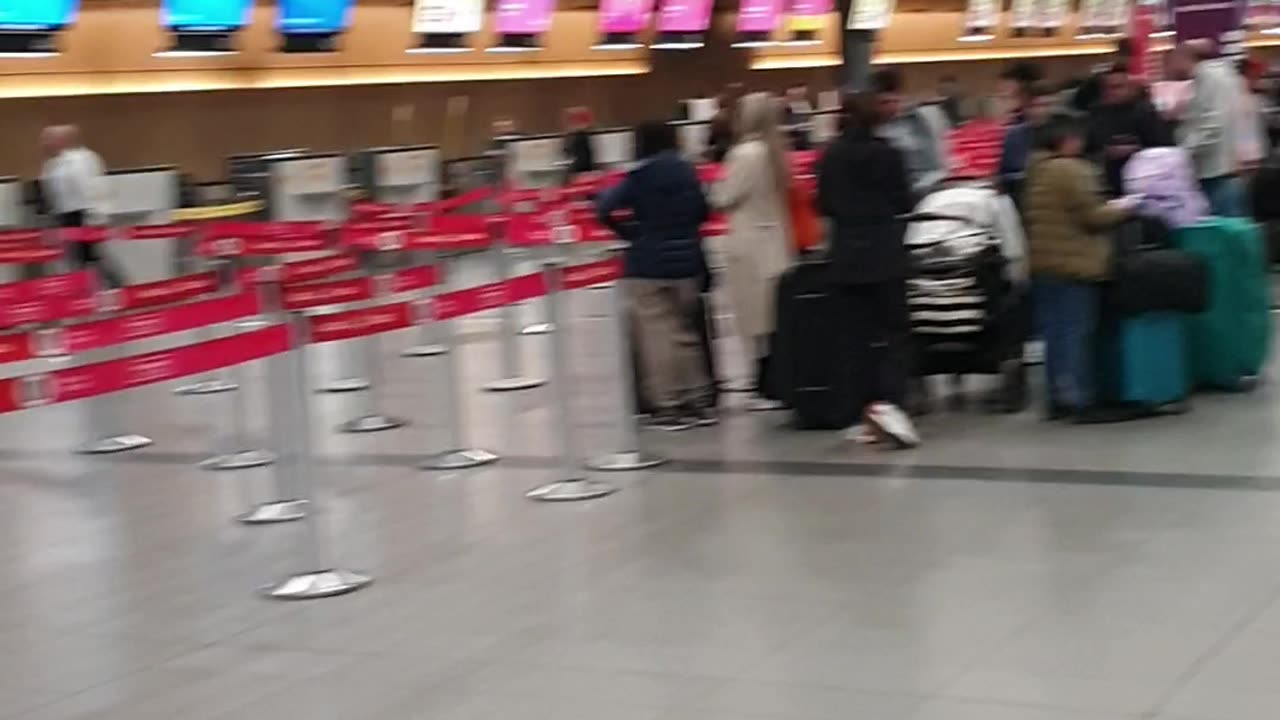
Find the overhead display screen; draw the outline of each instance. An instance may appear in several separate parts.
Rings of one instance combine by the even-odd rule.
[[[28,31],[53,30],[69,25],[74,21],[78,7],[78,0],[0,0],[0,31]]]
[[[345,30],[348,26],[351,0],[279,0],[277,29],[284,34],[335,33]]]
[[[598,19],[600,31],[607,34],[639,33],[647,29],[651,21],[653,0],[601,0]]]
[[[712,5],[711,0],[664,0],[659,10],[658,31],[664,33],[703,33],[709,28]]]
[[[483,23],[484,0],[415,0],[413,9],[412,32],[424,34],[456,35],[480,32]]]
[[[554,8],[554,0],[499,0],[495,11],[496,19],[496,33],[510,35],[538,35],[544,33],[549,29]]]
[[[776,28],[780,15],[780,0],[741,0],[736,25],[737,31],[741,33],[770,33]]]
[[[180,31],[195,32],[205,31],[212,32],[242,28],[247,22],[251,4],[246,0],[163,0],[161,14],[161,25]]]

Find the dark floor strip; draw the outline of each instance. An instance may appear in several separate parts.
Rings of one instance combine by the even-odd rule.
[[[665,473],[726,474],[808,477],[891,478],[927,480],[963,480],[993,482],[1262,491],[1280,491],[1280,477],[1251,475],[1201,474],[1017,467],[1013,468],[940,465],[912,465],[883,463],[762,460],[676,459],[654,470]],[[392,453],[368,453],[336,457],[319,457],[318,463],[343,467],[415,467],[423,458],[418,454]],[[159,465],[194,465],[204,458],[202,454],[164,451],[147,451],[101,457],[95,460],[111,463]],[[509,467],[534,470],[558,467],[559,460],[546,456],[504,455],[501,463]],[[0,460],[39,460],[66,456],[52,451],[0,450]]]

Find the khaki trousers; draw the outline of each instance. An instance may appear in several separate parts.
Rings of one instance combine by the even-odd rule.
[[[697,310],[698,280],[694,278],[673,280],[629,278],[622,280],[630,316],[636,328],[642,367],[641,378],[643,392],[657,411],[673,410],[684,404],[699,401],[710,383],[703,366],[701,341],[692,316]]]

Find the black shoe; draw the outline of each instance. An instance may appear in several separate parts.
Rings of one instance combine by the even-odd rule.
[[[668,410],[655,413],[646,421],[645,426],[651,429],[672,432],[676,432],[689,429],[694,426],[694,423],[675,410]]]
[[[1141,408],[1130,406],[1109,406],[1093,406],[1081,409],[1073,413],[1070,421],[1076,424],[1108,424],[1126,422],[1150,415]]]

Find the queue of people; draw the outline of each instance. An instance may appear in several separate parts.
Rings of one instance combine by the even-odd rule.
[[[1266,153],[1267,127],[1243,77],[1230,63],[1195,43],[1177,47],[1169,56],[1169,75],[1189,81],[1185,100],[1158,107],[1147,88],[1132,77],[1130,50],[1122,44],[1114,60],[1082,83],[1053,85],[1034,64],[1017,64],[1001,77],[1007,112],[980,112],[976,124],[1001,115],[1002,138],[987,167],[960,177],[949,156],[948,131],[967,115],[954,82],[944,82],[933,102],[906,103],[901,74],[891,67],[872,74],[869,89],[843,98],[839,136],[821,150],[811,207],[827,222],[821,277],[828,303],[810,306],[831,316],[832,372],[843,376],[826,384],[806,379],[805,393],[826,392],[838,409],[810,427],[842,425],[852,440],[909,448],[921,440],[910,416],[925,408],[919,375],[936,372],[961,375],[1015,360],[1020,369],[1022,341],[1034,335],[1044,340],[1045,413],[1048,418],[1100,423],[1124,418],[1107,406],[1098,387],[1098,343],[1105,284],[1113,277],[1115,229],[1142,210],[1143,198],[1126,191],[1125,168],[1131,159],[1152,148],[1180,148],[1214,214],[1239,217],[1247,212],[1243,184]],[[642,333],[645,392],[658,400],[652,423],[667,430],[714,422],[716,409],[708,389],[717,379],[689,371],[698,345],[692,287],[711,285],[697,222],[712,207],[726,212],[731,230],[723,245],[725,284],[743,353],[755,362],[753,411],[799,405],[777,366],[796,372],[790,344],[798,341],[781,314],[792,268],[810,261],[796,244],[795,179],[790,176],[785,147],[804,148],[796,140],[807,98],[793,90],[784,99],[732,86],[720,95],[706,158],[724,162],[723,177],[709,188],[700,187],[689,161],[678,156],[672,136],[643,152],[637,167],[599,200],[599,215],[627,240],[631,312],[636,323],[668,330]],[[971,219],[946,214],[988,203],[959,243],[948,244],[927,231],[907,242],[910,225],[929,222],[958,228]],[[994,363],[926,364],[921,357],[985,344],[1000,347]],[[652,287],[650,263],[673,257],[687,278],[681,289],[641,293],[639,287]],[[977,192],[922,204],[958,180]],[[994,403],[1003,411],[1019,410],[1024,401]],[[963,259],[962,266],[939,261],[939,252]],[[927,348],[919,339],[922,325],[934,334]],[[616,219],[621,209],[630,210],[630,221]]]

